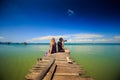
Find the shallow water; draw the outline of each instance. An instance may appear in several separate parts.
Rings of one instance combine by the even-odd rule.
[[[72,57],[77,63],[82,65],[85,71],[86,69],[88,75],[92,76],[96,80],[120,80],[120,76],[119,78],[120,72],[120,62],[119,64],[120,58],[120,45],[115,44],[117,45],[109,44],[110,45],[103,44],[99,45],[101,44],[94,45],[90,44],[86,45],[88,44],[83,45],[85,44],[80,45],[81,44],[77,45],[66,45],[66,49],[67,48],[71,51],[71,55]],[[49,45],[43,45],[45,44],[39,45],[16,45],[18,44],[2,45],[1,43],[0,48],[0,80],[24,80],[24,76],[28,73],[28,71],[35,63],[37,58],[41,57],[46,51],[47,50],[49,49]]]
[[[71,49],[71,54],[74,60],[78,63],[82,65],[83,65],[84,69],[87,71],[88,75],[90,75],[97,80],[120,80],[120,62],[119,64],[120,58],[120,45],[78,45],[72,46],[74,45],[70,46],[69,47],[70,51]]]

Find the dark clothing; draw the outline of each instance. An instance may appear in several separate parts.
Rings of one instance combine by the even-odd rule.
[[[52,44],[52,53],[51,51],[52,55],[54,53],[56,53],[56,42],[53,46]]]
[[[64,52],[64,50],[62,46],[62,42],[58,42],[58,52]]]

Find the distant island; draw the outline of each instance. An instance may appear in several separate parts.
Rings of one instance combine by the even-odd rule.
[[[9,44],[7,45],[12,44],[22,44],[27,45],[29,43],[25,42],[20,43],[18,42],[0,42],[0,44]]]

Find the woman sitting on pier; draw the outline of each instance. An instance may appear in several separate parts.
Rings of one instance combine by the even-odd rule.
[[[50,47],[49,51],[48,51],[44,53],[44,57],[48,56],[49,54],[53,54],[57,52],[56,47],[56,45],[55,38],[52,38],[50,42]]]
[[[49,53],[52,54],[56,53],[56,45],[55,38],[52,38],[50,44],[50,48]]]

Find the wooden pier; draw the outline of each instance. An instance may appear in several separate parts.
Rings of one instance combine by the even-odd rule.
[[[85,75],[87,73],[81,68],[83,67],[77,64],[73,61],[72,60],[70,57],[71,56],[67,53],[54,53],[56,54],[51,54],[46,57],[42,58],[43,59],[38,59],[37,63],[33,66],[33,68],[29,70],[30,72],[29,74],[25,76],[25,79],[28,80],[92,80],[94,79],[90,77]]]

